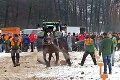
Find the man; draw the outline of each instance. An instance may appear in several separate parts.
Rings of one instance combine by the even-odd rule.
[[[97,65],[94,52],[95,52],[94,48],[94,44],[93,39],[91,39],[89,35],[86,35],[86,39],[85,39],[82,41],[77,42],[77,44],[82,44],[80,43],[85,44],[86,50],[85,48],[85,52],[82,59],[81,63],[77,63],[82,66],[83,66],[86,58],[88,55],[89,53],[94,63],[94,65]]]
[[[79,41],[83,41],[84,39],[84,35],[81,33],[80,33],[77,38],[78,38]],[[79,49],[78,47],[79,51],[84,51],[84,44],[79,44]]]
[[[10,49],[11,55],[11,56],[13,64],[14,67],[19,66],[20,66],[19,59],[20,58],[19,54],[21,46],[21,40],[17,34],[14,34],[13,38],[10,38],[10,45],[11,51]],[[16,58],[15,59],[15,57],[16,57]]]
[[[7,33],[6,35],[5,33],[4,39],[5,49],[5,53],[9,53],[9,33]]]
[[[70,33],[68,33],[67,41],[68,45],[68,51],[72,52],[72,37]]]
[[[76,38],[75,33],[73,33],[72,40],[72,51],[77,51],[77,45],[74,43],[77,41]]]
[[[24,50],[23,51],[27,52],[28,51],[30,42],[28,34],[26,34],[23,38],[23,42]]]
[[[34,47],[34,43],[35,39],[34,36],[34,32],[32,32],[29,36],[30,41],[31,45],[31,52],[34,52],[34,49],[33,51]]]
[[[2,52],[3,42],[4,42],[2,36],[0,32],[0,54]]]
[[[117,45],[117,42],[116,37],[114,37],[112,33],[109,33],[109,38],[112,40],[113,44],[113,52],[111,56],[112,58],[112,66],[114,66],[114,59],[115,53],[115,49]]]
[[[117,49],[119,52],[120,48],[120,31],[118,34],[117,40],[118,44],[117,45],[118,49]]]
[[[107,74],[107,64],[109,69],[109,74],[112,74],[112,70],[111,59],[111,55],[113,52],[113,44],[112,40],[108,37],[107,38],[107,33],[103,33],[103,41],[102,39],[100,47],[99,52],[100,57],[102,52],[102,56],[104,65],[104,74]]]
[[[67,33],[64,33],[63,38],[66,42],[67,41],[67,37],[68,37]]]

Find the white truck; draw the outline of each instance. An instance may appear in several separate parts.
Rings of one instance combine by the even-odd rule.
[[[23,29],[21,32],[21,34],[31,34],[29,33],[34,32],[35,35],[43,29]]]
[[[72,33],[70,34],[77,33],[75,34],[79,33],[77,34],[85,32],[86,29],[83,27],[81,27],[77,26],[79,27],[75,26],[65,26],[67,27],[63,26],[62,27],[64,28],[63,31],[64,32],[70,33],[68,32]]]

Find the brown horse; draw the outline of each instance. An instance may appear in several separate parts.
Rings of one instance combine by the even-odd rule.
[[[70,57],[68,51],[67,47],[68,49],[67,42],[64,42],[66,41],[62,38],[56,38],[56,39],[52,37],[46,37],[44,38],[43,49],[43,57],[46,64],[46,67],[50,67],[50,63],[52,55],[52,53],[55,53],[56,58],[55,65],[58,65],[59,57],[59,52],[62,52],[64,57],[66,61],[66,64],[67,62],[69,66],[71,66]],[[46,60],[46,56],[47,52],[49,55],[49,59],[48,57],[49,61]]]

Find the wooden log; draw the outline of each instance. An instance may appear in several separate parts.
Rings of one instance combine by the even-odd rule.
[[[66,65],[66,61],[64,60],[60,60],[60,64],[62,65]]]

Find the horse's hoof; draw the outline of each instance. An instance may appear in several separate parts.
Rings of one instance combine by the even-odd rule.
[[[47,65],[47,67],[52,67],[49,65]]]
[[[55,66],[59,66],[59,64],[57,63],[55,63]]]
[[[71,66],[71,62],[70,64],[67,65]]]
[[[48,68],[52,66],[47,66],[44,68]]]

